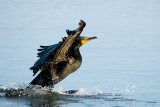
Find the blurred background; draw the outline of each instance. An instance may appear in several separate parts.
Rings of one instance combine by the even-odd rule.
[[[87,24],[81,35],[89,37],[95,36],[99,39],[90,42],[81,47],[81,54],[83,58],[83,62],[80,68],[74,73],[70,75],[64,80],[54,87],[62,87],[65,89],[78,89],[83,88],[90,89],[97,88],[104,92],[111,92],[116,91],[126,93],[130,93],[134,95],[135,99],[141,99],[158,103],[160,98],[160,55],[160,0],[84,0],[41,0],[1,0],[0,3],[0,85],[5,85],[14,83],[23,84],[27,84],[34,78],[32,73],[29,69],[37,59],[36,54],[40,45],[50,45],[60,42],[62,37],[67,36],[65,30],[68,29],[73,30],[77,28],[80,20],[84,20]]]

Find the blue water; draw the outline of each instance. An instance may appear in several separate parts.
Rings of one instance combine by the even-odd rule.
[[[81,35],[89,37],[96,36],[99,38],[82,46],[80,50],[83,58],[82,66],[74,73],[70,75],[60,83],[56,85],[52,92],[56,92],[56,95],[51,95],[48,93],[43,94],[44,90],[36,91],[36,96],[32,95],[27,97],[26,96],[12,97],[6,97],[1,93],[0,101],[1,107],[13,107],[58,106],[90,106],[119,107],[160,107],[160,25],[160,0],[93,0],[74,0],[70,1],[64,0],[60,0],[56,1],[52,0],[4,0],[0,2],[0,89],[17,89],[26,87],[33,78],[32,73],[29,69],[37,59],[36,57],[37,49],[41,45],[49,45],[57,43],[62,40],[60,39],[66,35],[65,29],[69,29],[74,30],[78,25],[80,19],[83,19],[87,24]],[[67,95],[62,92],[67,90],[79,90],[78,92],[72,95]]]

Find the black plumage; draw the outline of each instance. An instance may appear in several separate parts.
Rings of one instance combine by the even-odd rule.
[[[80,66],[82,62],[82,58],[80,53],[79,50],[80,46],[81,46],[90,40],[97,38],[95,37],[90,38],[84,37],[80,37],[80,35],[84,28],[86,24],[85,22],[81,20],[80,24],[79,22],[79,26],[76,30],[70,31],[71,30],[66,30],[68,37],[66,37],[62,38],[62,41],[57,44],[48,46],[39,46],[42,48],[38,49],[39,53],[37,55],[39,58],[35,63],[30,69],[33,70],[34,76],[39,70],[41,71],[37,76],[30,84],[35,85],[48,86],[52,86],[57,83],[64,79],[66,77],[71,73],[77,70]]]

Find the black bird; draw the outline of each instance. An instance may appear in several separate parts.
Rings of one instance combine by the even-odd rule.
[[[35,63],[33,67],[29,68],[32,70],[33,70],[34,76],[39,70],[41,71],[37,76],[30,84],[35,85],[41,85],[42,87],[46,86],[53,87],[54,85],[55,84],[59,82],[65,78],[71,73],[77,70],[80,66],[82,62],[82,58],[79,49],[80,47],[89,41],[93,39],[95,39],[98,37],[90,37],[92,38],[84,37],[80,37],[80,35],[84,28],[86,24],[85,22],[81,20],[77,29],[72,31],[66,30],[66,31],[69,36],[61,39],[63,40],[57,44],[48,46],[41,46],[40,45],[41,49],[38,49],[39,53],[37,54],[39,58]]]

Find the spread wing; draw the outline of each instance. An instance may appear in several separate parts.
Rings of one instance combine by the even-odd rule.
[[[39,53],[37,53],[37,57],[39,57],[39,58],[35,63],[30,69],[33,70],[34,76],[39,70],[39,69],[43,68],[45,65],[45,67],[48,66],[53,66],[59,62],[64,61],[68,60],[67,59],[67,57],[66,57],[69,50],[76,38],[80,36],[80,34],[85,26],[86,25],[84,21],[81,21],[79,24],[79,28],[77,28],[77,30],[72,31],[66,30],[66,31],[69,36],[67,37],[62,38],[63,40],[57,44],[52,45],[48,46],[41,46],[40,45],[41,49],[38,49]]]
[[[56,50],[57,52],[57,50],[63,43],[63,41],[62,41],[57,44],[52,45],[48,46],[40,46],[40,49],[36,49],[40,52],[38,54],[37,52],[37,57],[41,57],[40,58],[44,55],[49,52],[52,53],[50,52],[54,53]]]
[[[54,60],[52,62],[52,67],[59,62],[64,61],[68,60],[67,59],[67,56],[68,52],[76,38],[78,38],[83,30],[84,26],[85,28],[86,23],[85,22],[81,20],[79,24],[79,27],[76,29],[78,30],[72,31],[66,34],[70,34],[70,36],[66,38],[64,42],[60,48],[60,49],[57,50]]]
[[[62,45],[63,43],[63,41],[62,41],[57,44],[52,45],[48,46],[41,46],[40,45],[41,49],[38,49],[39,53],[37,53],[37,57],[39,57],[39,58],[35,63],[30,69],[33,70],[34,75],[38,72],[40,68],[54,59],[56,52]]]

